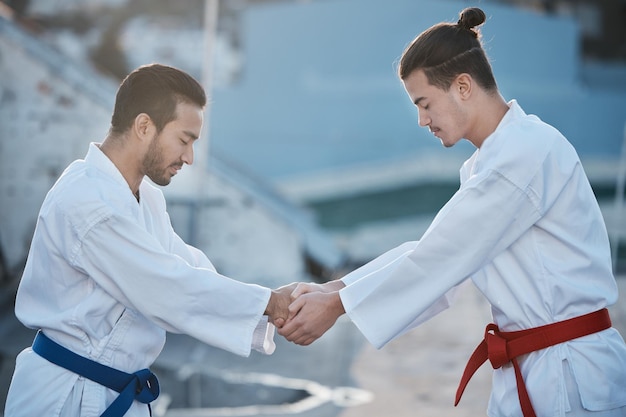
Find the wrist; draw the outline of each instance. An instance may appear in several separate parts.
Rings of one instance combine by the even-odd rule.
[[[334,281],[329,281],[324,284],[323,285],[326,292],[333,292],[338,291],[345,287],[345,284],[340,280],[332,280]]]
[[[332,298],[331,297],[332,304],[331,302],[331,307],[335,312],[337,317],[341,316],[341,315],[345,314],[345,309],[343,305],[339,291],[334,291],[330,293]]]
[[[277,291],[272,289],[270,292],[270,296],[264,312],[264,315],[266,315],[271,317],[274,309],[274,307]]]

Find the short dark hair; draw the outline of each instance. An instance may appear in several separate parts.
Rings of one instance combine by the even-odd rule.
[[[403,53],[398,68],[398,75],[403,80],[417,69],[422,69],[427,77],[429,83],[444,90],[448,90],[455,77],[462,73],[469,73],[485,90],[497,90],[496,82],[488,59],[480,41],[480,32],[474,28],[482,24],[486,18],[485,14],[480,8],[466,8],[460,13],[460,17],[457,23],[438,23],[423,32],[413,40]]]
[[[159,132],[163,129],[165,125],[176,118],[176,107],[178,103],[183,102],[197,105],[202,108],[206,105],[206,93],[200,84],[190,75],[176,68],[159,64],[150,64],[138,68],[131,72],[122,82],[117,92],[114,110],[111,121],[111,134],[119,134],[125,132],[132,124],[138,114],[145,113],[149,115]]]

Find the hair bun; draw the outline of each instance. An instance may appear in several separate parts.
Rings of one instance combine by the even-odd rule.
[[[485,22],[486,16],[484,12],[480,8],[474,7],[464,9],[460,14],[460,17],[457,23],[458,27],[465,29],[470,30],[479,25]]]

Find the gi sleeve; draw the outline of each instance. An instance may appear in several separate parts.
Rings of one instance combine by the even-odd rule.
[[[253,336],[252,347],[255,350],[263,354],[270,355],[275,351],[276,347],[274,340],[275,330],[275,326],[268,321],[268,316],[263,316],[255,329]]]
[[[510,245],[540,218],[539,212],[533,203],[534,199],[530,190],[523,190],[495,171],[487,171],[481,175],[470,178],[466,183],[439,212],[428,229],[410,252],[391,259],[341,290],[340,295],[347,314],[374,347],[380,348],[415,324],[420,322],[420,316],[439,301],[446,293],[469,277]]]
[[[407,256],[412,253],[418,242],[416,241],[408,241],[392,249],[343,277],[341,281],[347,286],[371,274],[375,274],[382,269],[386,267],[391,263]],[[451,306],[455,298],[456,286],[437,300],[423,313],[400,333],[403,334],[428,320]]]
[[[249,355],[253,344],[253,335],[261,321],[270,296],[270,290],[261,286],[239,282],[219,274],[213,268],[193,266],[178,254],[166,251],[155,238],[130,219],[119,215],[112,214],[104,216],[79,239],[81,243],[71,260],[77,268],[81,269],[114,298],[128,307],[136,310],[169,332],[188,334],[208,344],[244,356]]]
[[[416,240],[415,241],[406,242],[386,252],[369,262],[353,271],[341,278],[341,280],[346,286],[351,284],[358,280],[383,268],[393,261],[410,254],[417,244]]]

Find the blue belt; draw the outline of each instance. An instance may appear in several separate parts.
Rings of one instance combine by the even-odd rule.
[[[77,354],[67,349],[48,338],[43,332],[39,331],[36,336],[32,346],[33,351],[49,361],[57,365],[91,380],[115,391],[120,394],[100,417],[122,417],[130,407],[134,400],[148,405],[159,396],[159,384],[156,376],[148,369],[143,369],[131,374],[106,366]]]

